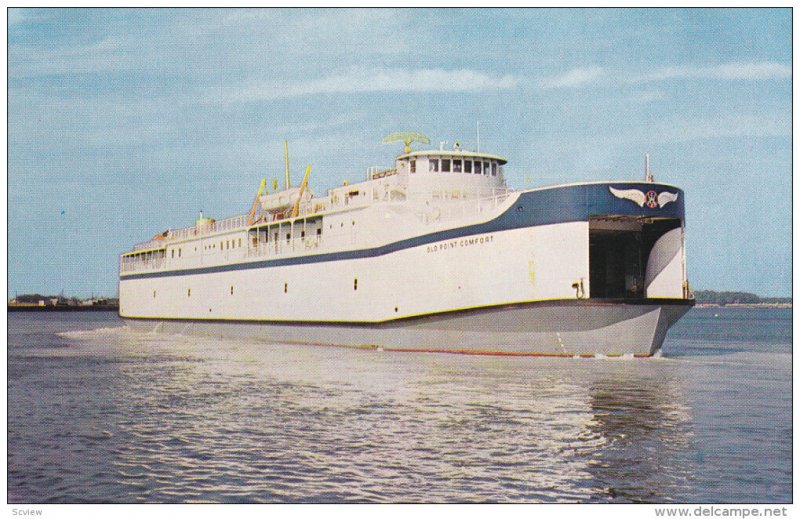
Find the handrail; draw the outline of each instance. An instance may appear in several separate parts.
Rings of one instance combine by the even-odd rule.
[[[164,248],[167,243],[239,229],[243,230],[253,226],[292,220],[285,215],[268,213],[248,226],[248,214],[239,215],[197,226],[169,230],[163,239],[146,241],[134,245],[132,252],[153,249]],[[459,210],[454,210],[454,206],[441,208],[439,220],[446,215],[441,213],[448,212],[446,219],[463,216],[469,212],[477,211],[481,212],[495,207],[511,193],[509,189],[499,188],[491,188],[492,195],[460,199]],[[301,202],[301,214],[315,214],[327,211],[336,207],[344,207],[346,204],[324,199],[313,199]],[[455,200],[446,190],[437,194],[440,199]],[[364,200],[362,205],[368,204],[371,200]],[[486,201],[490,202],[490,207],[485,207]]]
[[[151,240],[134,245],[133,251],[145,250],[151,248],[160,248],[166,243],[231,230],[246,227],[248,215],[245,214],[207,223],[200,226],[194,226],[177,229],[170,229],[167,233],[163,240]]]

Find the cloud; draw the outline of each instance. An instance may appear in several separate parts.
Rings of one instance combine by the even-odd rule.
[[[541,82],[541,86],[545,88],[572,88],[586,86],[591,83],[595,83],[605,75],[605,71],[602,67],[596,66],[575,68],[561,75],[546,79]]]
[[[224,88],[219,90],[220,97],[232,101],[245,101],[268,100],[325,94],[344,94],[382,92],[468,92],[508,90],[517,87],[520,83],[520,78],[513,75],[494,76],[468,69],[449,70],[445,69],[413,69],[385,68],[371,69],[355,67],[344,73],[307,81],[264,83],[252,83],[239,87]],[[220,99],[206,98],[208,102]]]
[[[780,115],[765,116],[759,115],[736,115],[730,114],[712,118],[692,119],[679,124],[665,125],[654,132],[662,135],[665,140],[675,142],[732,137],[786,137],[791,135],[791,122],[789,117]]]
[[[8,8],[7,12],[8,18],[8,24],[13,25],[23,23],[26,19],[27,15],[25,10],[18,8]]]
[[[629,101],[633,103],[642,104],[651,103],[651,102],[660,100],[665,98],[665,95],[662,91],[657,90],[653,91],[646,91],[635,93],[634,95],[630,96]]]
[[[709,79],[732,80],[763,80],[780,79],[791,77],[792,70],[790,66],[773,62],[732,62],[708,67],[670,67],[662,68],[654,72],[634,77],[628,81],[634,83],[660,81],[675,79]]]
[[[561,75],[545,79],[539,84],[544,88],[573,88],[594,86],[600,83],[619,83],[636,84],[658,82],[676,79],[713,79],[731,81],[739,80],[744,81],[770,80],[790,78],[792,74],[791,66],[775,62],[731,62],[714,66],[700,67],[687,66],[677,67],[663,67],[652,72],[627,76],[620,73],[614,73],[602,67],[596,66],[574,68]]]

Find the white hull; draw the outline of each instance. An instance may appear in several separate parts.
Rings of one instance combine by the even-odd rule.
[[[120,316],[145,329],[177,333],[245,337],[268,341],[421,351],[572,356],[577,355],[651,355],[660,349],[669,327],[691,307],[685,273],[682,193],[674,187],[650,183],[621,182],[572,184],[509,193],[493,167],[482,175],[410,172],[334,189],[323,201],[308,200],[305,212],[295,217],[275,216],[263,223],[238,218],[171,232],[122,257],[120,279]],[[489,197],[480,197],[479,184],[492,191]]]

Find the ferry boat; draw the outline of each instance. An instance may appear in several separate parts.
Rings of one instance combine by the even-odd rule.
[[[686,276],[684,191],[672,185],[654,182],[647,167],[645,180],[582,182],[519,190],[507,188],[503,156],[453,146],[411,151],[411,142],[430,143],[425,135],[402,131],[384,140],[406,143],[391,167],[367,169],[365,180],[329,189],[325,196],[315,197],[308,185],[310,164],[300,185],[292,188],[286,155],[285,189],[268,191],[263,180],[249,212],[219,221],[201,214],[193,226],[163,232],[120,256],[119,313],[131,326],[159,332],[253,338],[271,342],[359,347],[390,351],[412,351],[535,356],[650,356],[659,352],[668,330],[695,303]]]

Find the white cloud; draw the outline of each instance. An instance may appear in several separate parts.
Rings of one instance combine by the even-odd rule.
[[[677,142],[730,137],[786,137],[791,135],[791,123],[788,116],[774,115],[770,116],[752,115],[738,115],[728,114],[713,118],[691,119],[679,124],[664,125],[653,133],[661,134],[665,140]]]
[[[542,80],[539,84],[544,88],[572,88],[594,86],[601,82],[635,84],[657,82],[675,79],[698,79],[739,80],[749,81],[781,79],[791,77],[792,71],[791,66],[775,62],[732,62],[713,66],[703,67],[684,66],[680,67],[663,67],[647,73],[627,76],[621,73],[615,74],[599,66],[582,67],[574,68],[563,74]]]
[[[654,72],[634,77],[628,81],[634,83],[660,81],[672,79],[710,79],[733,80],[760,80],[779,79],[791,77],[791,67],[780,63],[770,62],[732,62],[708,67],[670,67],[662,68]]]
[[[8,24],[10,25],[19,24],[25,21],[26,17],[26,13],[23,9],[17,8],[8,8],[7,12],[8,18]]]
[[[605,70],[601,67],[595,66],[587,67],[575,68],[561,75],[543,80],[540,84],[545,88],[550,88],[569,87],[567,88],[581,87],[595,82],[605,76]]]
[[[662,91],[657,90],[653,91],[647,91],[639,92],[633,95],[628,100],[633,103],[644,104],[660,100],[665,98],[665,95]]]
[[[506,90],[512,89],[519,85],[521,79],[513,75],[492,76],[488,74],[468,69],[447,70],[443,69],[410,69],[388,68],[371,69],[355,67],[344,73],[307,81],[264,83],[253,83],[240,87],[225,88],[219,91],[222,98],[232,101],[249,101],[278,99],[325,94],[384,92],[464,92]]]

